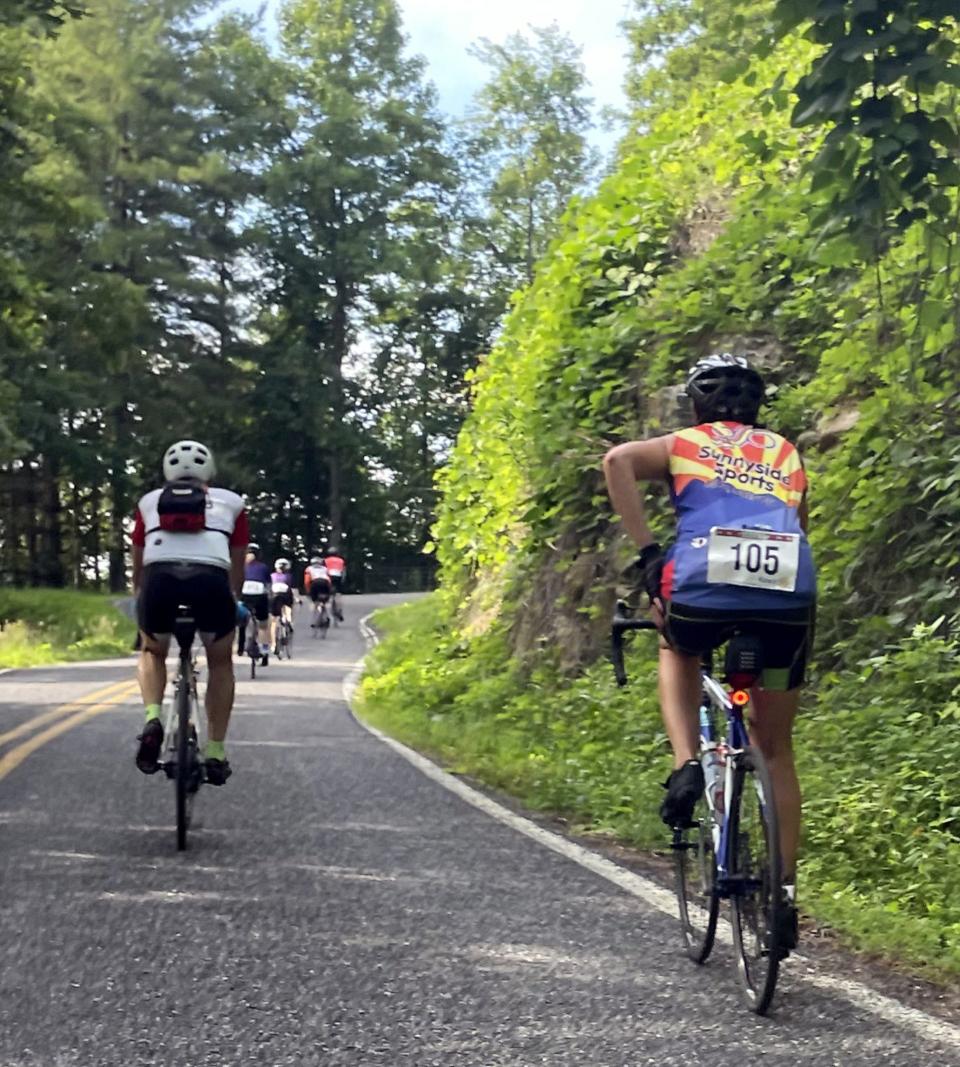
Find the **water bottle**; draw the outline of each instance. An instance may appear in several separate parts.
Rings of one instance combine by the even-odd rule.
[[[722,777],[723,771],[722,760],[715,740],[702,740],[711,735],[712,731],[707,708],[701,705],[700,712],[701,742],[701,762],[703,770],[706,791],[709,798],[711,809],[718,812],[722,804],[723,782]]]

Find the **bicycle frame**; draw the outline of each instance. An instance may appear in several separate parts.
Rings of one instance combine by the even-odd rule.
[[[749,704],[749,693],[745,690],[735,690],[743,696],[736,703],[726,688],[705,667],[700,670],[705,701],[700,706],[700,746],[701,762],[705,763],[717,753],[722,764],[722,792],[723,804],[719,812],[720,819],[718,824],[717,789],[707,788],[705,793],[712,822],[711,828],[716,859],[716,878],[713,891],[723,899],[753,888],[753,882],[730,874],[733,864],[729,811],[726,802],[732,794],[733,781],[737,760],[750,743],[743,715]],[[714,729],[708,705],[725,714],[727,721],[727,737],[721,741],[713,737]],[[674,830],[675,841],[679,841],[682,831]]]
[[[700,754],[702,762],[718,751],[723,762],[723,800],[730,798],[737,759],[750,744],[743,713],[749,706],[749,692],[741,688],[730,695],[725,685],[712,676],[708,660],[701,668],[702,687],[705,700],[700,709]],[[732,875],[732,843],[728,810],[724,805],[719,821],[716,805],[716,789],[706,791],[712,825],[711,829],[716,859],[716,877],[713,891],[723,899],[755,888],[753,882]],[[618,686],[623,687],[627,682],[623,653],[624,633],[636,630],[656,630],[655,623],[646,619],[633,619],[623,613],[624,606],[619,603],[611,631],[612,650],[611,657]],[[726,738],[721,742],[715,737],[707,703],[725,715],[727,722]],[[675,849],[684,848],[683,829],[674,829],[673,845]]]

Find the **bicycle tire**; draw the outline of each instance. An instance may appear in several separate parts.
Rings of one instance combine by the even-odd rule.
[[[749,747],[737,758],[730,799],[731,874],[734,881],[744,880],[740,890],[731,896],[731,916],[734,946],[739,974],[748,1006],[758,1015],[766,1014],[774,996],[779,970],[780,956],[776,938],[776,920],[782,893],[782,877],[778,823],[770,774],[762,754],[755,747]],[[755,882],[755,889],[750,893],[749,886]]]
[[[177,759],[175,780],[176,798],[176,820],[177,848],[180,852],[186,849],[190,817],[190,791],[191,777],[189,732],[190,724],[190,686],[181,660],[179,683],[177,687]]]
[[[698,801],[693,814],[692,825],[679,832],[679,840],[674,841],[674,857],[675,889],[678,902],[682,941],[687,955],[696,964],[704,964],[711,953],[715,940],[720,904],[719,896],[715,893],[716,865],[712,829],[713,818],[704,793]]]

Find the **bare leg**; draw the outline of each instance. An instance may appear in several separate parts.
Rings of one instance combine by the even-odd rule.
[[[170,638],[158,638],[149,636],[141,631],[141,651],[138,663],[138,676],[143,702],[145,706],[162,704],[167,680],[166,661]]]
[[[685,655],[662,645],[659,654],[659,692],[663,722],[673,750],[675,769],[690,759],[697,759],[699,754],[699,720],[698,713],[701,691],[700,659],[696,656]]]
[[[211,741],[222,742],[225,738],[234,701],[234,677],[232,653],[235,634],[233,630],[229,634],[210,644],[206,650],[208,674],[205,702],[208,719],[208,736]]]
[[[801,793],[792,750],[792,730],[799,703],[800,689],[777,691],[755,688],[752,692],[752,710],[749,731],[752,743],[760,749],[767,763],[772,778],[780,833],[780,843],[785,881],[795,882],[801,823]]]

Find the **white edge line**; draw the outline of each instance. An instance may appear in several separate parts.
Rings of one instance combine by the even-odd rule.
[[[343,682],[344,698],[355,721],[368,732],[402,756],[426,776],[493,818],[600,876],[670,917],[678,918],[678,908],[674,894],[654,882],[611,861],[517,814],[445,771],[430,760],[360,719],[353,711],[352,702],[365,665],[362,658]],[[805,968],[792,976],[823,991],[840,995],[853,1005],[890,1023],[908,1028],[927,1040],[960,1049],[960,1027],[903,1004],[856,981],[825,973],[809,958],[796,953],[791,958],[790,970],[799,965]],[[360,619],[359,628],[369,648],[378,643],[377,635],[368,624],[372,612]],[[728,944],[732,939],[729,924],[722,919],[718,927],[718,936]]]

